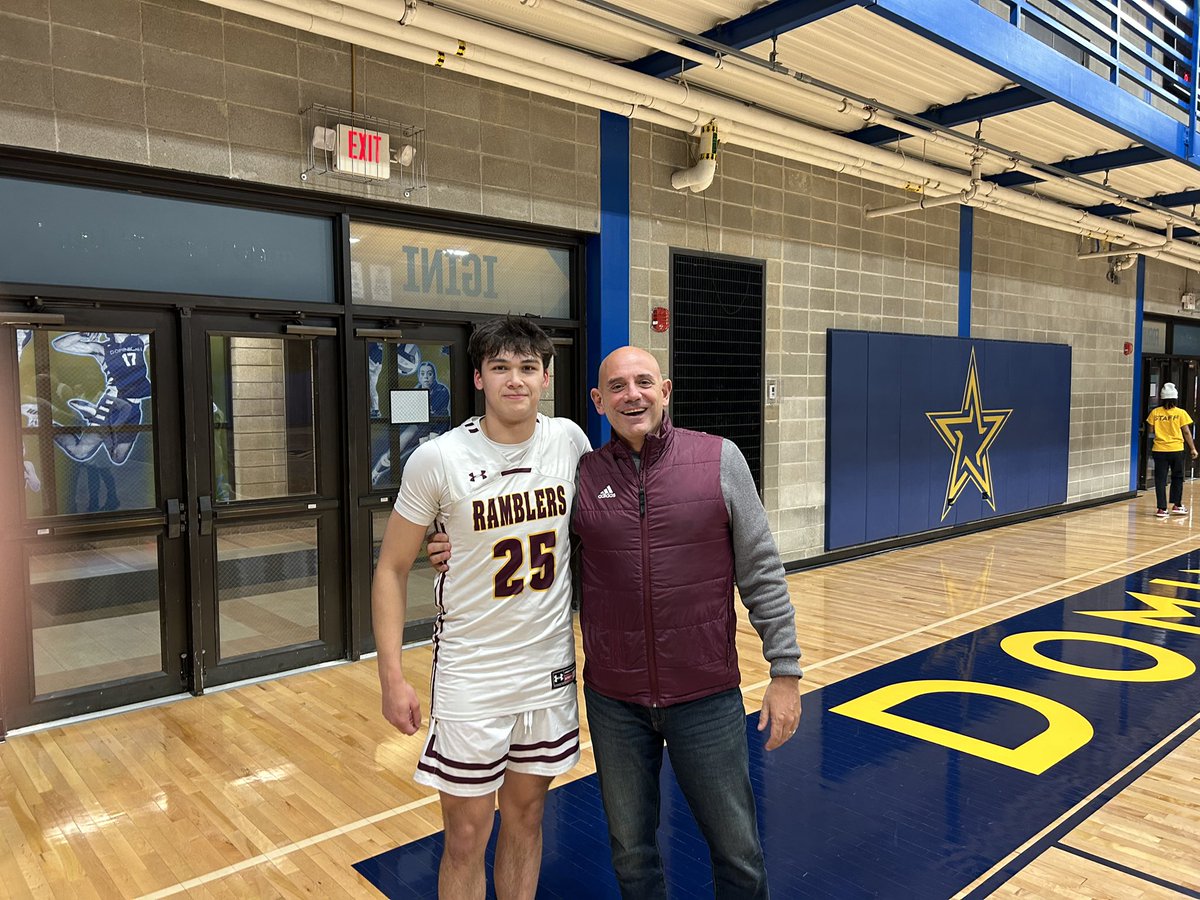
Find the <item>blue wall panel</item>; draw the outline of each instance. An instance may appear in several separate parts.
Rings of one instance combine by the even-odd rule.
[[[927,396],[937,388],[939,378],[930,366],[907,366],[899,369],[897,380],[901,387],[901,404],[899,452],[900,460],[900,517],[896,534],[908,534],[926,529],[931,518],[935,520],[941,515],[946,469],[938,457],[944,446],[922,411],[918,409],[912,398]],[[916,336],[918,354],[931,355],[936,338]]]
[[[1065,345],[830,330],[828,334],[826,544],[828,550],[933,530],[1061,503],[1066,499],[1069,442],[1071,354]]]
[[[826,532],[847,536],[850,544],[866,542],[866,521],[867,501],[865,472],[867,461],[869,424],[863,421],[868,392],[867,365],[868,336],[866,332],[830,331],[828,338],[830,349],[827,359],[827,384],[837,389],[827,388],[827,443],[826,466],[827,477]],[[838,505],[828,502],[830,494],[839,497]]]
[[[899,522],[900,459],[899,448],[901,409],[900,380],[895,376],[899,370],[902,349],[894,334],[869,334],[866,367],[869,387],[863,398],[865,416],[859,424],[863,431],[877,428],[894,438],[894,443],[879,447],[868,439],[865,475],[866,485],[866,502],[865,540],[869,542],[894,535],[898,532]]]

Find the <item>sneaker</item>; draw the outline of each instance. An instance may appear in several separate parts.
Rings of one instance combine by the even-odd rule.
[[[1177,515],[1189,515],[1189,509],[1182,505],[1176,505],[1171,511],[1172,514]]]
[[[1156,513],[1156,517],[1161,518],[1166,518],[1168,515],[1168,511],[1165,509],[1158,509]]]

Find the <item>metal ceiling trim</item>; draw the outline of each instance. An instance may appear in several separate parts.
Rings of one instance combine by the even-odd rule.
[[[1020,84],[1166,155],[1182,160],[1188,159],[1188,127],[1023,32],[971,0],[876,0],[867,9]]]
[[[953,104],[932,108],[918,114],[920,119],[951,127],[1048,103],[1047,99],[1026,87],[1018,86],[982,96],[972,98]],[[877,146],[906,138],[908,135],[883,125],[876,125],[845,133],[844,136],[862,143]]]

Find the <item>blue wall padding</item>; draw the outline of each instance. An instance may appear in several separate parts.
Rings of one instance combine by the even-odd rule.
[[[1067,345],[985,340],[951,337],[873,333],[831,329],[828,333],[826,442],[826,550],[832,550],[969,523],[977,520],[1064,503],[1067,491],[1071,382],[1071,349]],[[973,351],[983,411],[1012,410],[986,452],[991,471],[991,499],[986,501],[976,480],[969,481],[946,511],[947,488],[954,456],[926,414],[961,411]],[[982,436],[968,425],[950,425],[964,433],[964,445],[973,460]]]
[[[827,384],[837,384],[843,387],[837,392],[827,391],[827,447],[838,447],[839,457],[836,465],[831,465],[828,453],[826,486],[827,533],[835,531],[845,536],[851,544],[865,542],[867,506],[867,443],[863,425],[868,384],[866,363],[868,334],[861,332],[831,332],[828,337],[831,343],[836,339],[841,350],[836,356],[832,351],[827,354]],[[837,505],[830,501],[831,496],[839,498]],[[835,410],[834,403],[842,404],[842,408]]]

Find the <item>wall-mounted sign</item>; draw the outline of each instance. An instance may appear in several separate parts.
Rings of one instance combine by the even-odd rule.
[[[334,168],[340,172],[369,178],[386,179],[390,177],[390,151],[388,134],[359,128],[339,123],[336,128],[337,134],[337,148],[334,160]]]
[[[1166,342],[1167,322],[1146,319],[1143,324],[1142,354],[1166,354]]]

